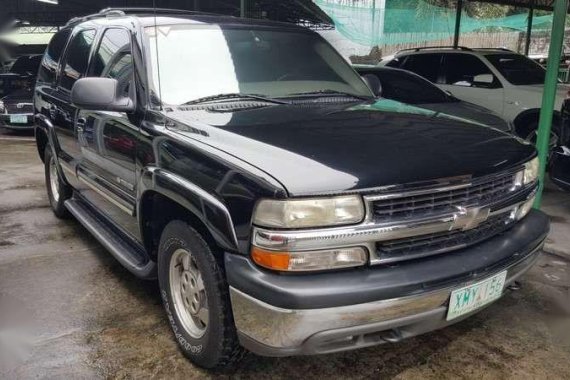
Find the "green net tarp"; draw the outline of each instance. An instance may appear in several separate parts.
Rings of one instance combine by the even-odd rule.
[[[337,31],[350,40],[361,45],[370,46],[384,45],[431,40],[442,40],[452,38],[454,33],[456,9],[437,6],[421,0],[313,0],[333,21]],[[527,12],[496,18],[477,18],[468,16],[464,11],[461,20],[461,34],[494,30],[511,30],[526,31],[528,20]],[[550,27],[552,19],[551,15],[533,17],[533,29],[546,29]]]

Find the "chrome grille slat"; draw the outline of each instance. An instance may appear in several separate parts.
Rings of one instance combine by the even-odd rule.
[[[461,209],[486,206],[500,202],[513,194],[516,172],[512,171],[484,179],[478,180],[469,185],[444,190],[436,188],[418,193],[404,193],[395,197],[378,198],[371,200],[370,207],[374,221],[380,223],[402,220],[412,220],[439,215],[452,214],[456,213]],[[380,241],[376,242],[376,254],[378,258],[378,262],[389,263],[437,254],[468,246],[489,238],[508,228],[512,222],[510,213],[503,213],[490,218],[476,227],[468,230],[454,229],[453,230],[413,236],[396,240]]]

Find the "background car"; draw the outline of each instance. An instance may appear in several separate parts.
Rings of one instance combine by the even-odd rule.
[[[17,58],[11,66],[8,72],[0,74],[0,96],[4,96],[8,95],[13,91],[29,87],[33,87],[39,67],[42,55],[25,55]]]
[[[447,90],[460,99],[488,108],[513,124],[517,135],[530,141],[535,142],[545,77],[545,69],[534,61],[524,56],[505,49],[474,49],[463,47],[454,48],[444,47],[420,48],[403,50],[380,62],[381,66],[395,67],[411,71],[431,81],[443,90]],[[553,147],[557,145],[561,131],[560,113],[555,112],[550,145]],[[570,86],[560,84],[558,90],[554,109],[559,110]]]
[[[12,92],[8,95],[0,99],[0,127],[11,129],[33,129],[34,124],[33,111],[33,90],[30,86],[26,88],[17,90]]]
[[[381,94],[376,94],[385,98],[394,100],[405,103],[419,106],[434,111],[443,113],[478,122],[507,132],[511,132],[511,125],[490,110],[480,106],[467,102],[463,101],[440,89],[432,83],[416,74],[408,71],[398,69],[383,67],[359,65],[355,65],[354,68],[361,76],[373,75],[379,80],[381,87]]]
[[[559,187],[570,192],[570,133],[567,131],[570,131],[570,98],[565,98],[561,111],[562,118],[563,132],[560,138],[558,146],[553,149],[550,156],[549,165],[549,172],[551,180]]]

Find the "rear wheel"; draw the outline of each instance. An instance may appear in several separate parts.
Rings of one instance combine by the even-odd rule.
[[[217,261],[209,245],[198,232],[182,221],[172,221],[164,229],[160,239],[158,265],[159,282],[163,303],[176,339],[185,356],[201,367],[220,370],[230,368],[240,360],[244,351],[239,345],[231,308],[228,289],[222,267]]]
[[[58,173],[56,160],[52,153],[50,146],[49,145],[45,147],[44,156],[46,186],[49,200],[52,210],[57,217],[63,219],[69,218],[70,214],[63,203],[70,197],[72,192],[70,186],[64,183]]]

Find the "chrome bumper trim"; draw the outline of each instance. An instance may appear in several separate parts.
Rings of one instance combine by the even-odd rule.
[[[463,281],[447,287],[417,295],[346,306],[317,309],[287,309],[276,307],[256,299],[233,287],[230,287],[230,295],[235,323],[240,335],[246,337],[245,341],[254,343],[255,347],[266,347],[269,356],[281,356],[280,351],[283,355],[319,353],[307,351],[303,346],[310,340],[315,340],[320,333],[353,328],[357,330],[375,324],[390,325],[389,321],[394,321],[395,325],[389,328],[398,328],[397,321],[404,319],[421,319],[421,315],[431,315],[436,314],[442,316],[441,324],[445,322],[445,310],[452,291],[470,284],[484,280],[480,278],[473,281]],[[486,279],[507,269],[506,287],[527,271],[538,259],[538,252],[542,247],[542,243],[517,262],[490,273]],[[247,347],[258,353],[264,354],[254,348]],[[315,346],[315,342],[311,342],[309,346]]]

